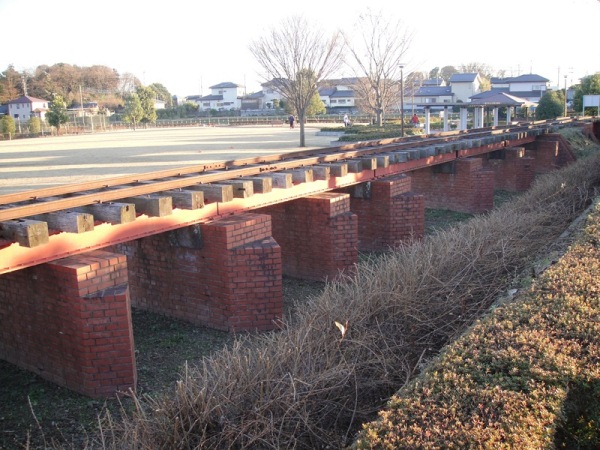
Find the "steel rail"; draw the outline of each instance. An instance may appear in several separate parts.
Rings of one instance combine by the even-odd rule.
[[[93,204],[106,203],[129,197],[153,194],[171,190],[184,189],[191,186],[216,182],[315,165],[335,162],[407,148],[416,148],[438,143],[529,130],[533,128],[546,128],[555,124],[545,121],[536,125],[531,124],[508,127],[447,132],[436,135],[384,139],[354,143],[340,146],[321,149],[300,151],[191,166],[103,179],[81,183],[64,185],[10,194],[0,195],[0,222],[24,218],[34,215],[59,211]]]

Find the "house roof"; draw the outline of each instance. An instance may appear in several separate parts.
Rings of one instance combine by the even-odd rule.
[[[223,82],[209,87],[211,88],[209,89],[231,88],[233,88],[244,87],[235,83],[229,82]]]
[[[27,103],[28,104],[42,102],[48,102],[48,100],[41,99],[29,96],[24,95],[14,100],[9,101],[8,104],[18,104],[23,103],[23,104]]]
[[[319,95],[324,97],[328,97],[332,95],[333,95],[336,90],[335,88],[322,88],[318,90]]]
[[[441,78],[430,78],[432,79],[423,80],[422,85],[423,86],[441,86],[445,84],[444,80]]]
[[[521,83],[530,82],[540,82],[545,83],[550,81],[550,80],[539,75],[535,74],[524,74],[516,77],[496,78],[492,78],[492,83],[499,84],[516,83],[523,82]]]
[[[253,93],[246,95],[248,96],[243,97],[243,99],[256,99],[260,98],[265,97],[265,96],[264,92],[260,91]]]
[[[483,97],[477,96],[479,98],[470,97],[472,105],[491,105],[514,106],[530,106],[536,104],[525,99],[504,92],[496,91],[498,92],[486,91],[492,94]]]
[[[207,96],[200,97],[198,100],[202,101],[223,100],[223,95],[205,95]]]
[[[331,95],[330,93],[330,97],[337,97],[335,98],[344,97],[354,97],[354,92],[350,90],[338,90],[336,89]]]
[[[467,82],[474,82],[476,79],[478,75],[477,73],[458,73],[452,75],[449,81],[450,83]]]
[[[505,87],[501,87],[503,88],[493,88],[487,91],[481,92],[474,95],[469,98],[471,99],[484,99],[498,94],[504,92],[508,93],[509,89]]]
[[[452,96],[452,91],[450,86],[421,86],[415,94],[415,96]]]

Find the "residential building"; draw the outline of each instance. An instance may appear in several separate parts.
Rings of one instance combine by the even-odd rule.
[[[49,101],[24,95],[16,99],[8,102],[8,114],[16,120],[26,122],[32,117],[38,117],[44,120],[49,107]]]
[[[452,75],[449,80],[449,84],[454,97],[453,101],[458,102],[467,103],[472,96],[481,92],[481,79],[478,73],[458,73]]]
[[[455,96],[453,93],[451,86],[446,86],[444,80],[439,84],[426,80],[420,88],[411,97],[410,102],[412,103],[410,106],[406,100],[405,103],[405,109],[409,109],[409,106],[412,108],[412,104],[417,105],[430,104],[440,104],[441,107],[445,103],[451,103],[455,102]]]
[[[355,93],[352,86],[358,81],[354,78],[343,78],[345,79],[333,80],[326,80],[320,84],[322,85],[318,90],[319,95],[324,104],[328,114],[344,114],[348,113],[352,114],[357,112]]]
[[[186,101],[196,103],[201,111],[215,110],[220,111],[241,109],[241,100],[244,95],[244,86],[229,82],[225,82],[212,86],[210,86],[211,94],[204,96],[190,96],[186,97]]]
[[[528,101],[537,103],[549,88],[549,82],[550,80],[539,75],[533,74],[526,74],[515,77],[499,78],[491,78],[491,90],[498,92],[505,92],[515,97],[519,97]]]
[[[252,110],[256,111],[261,110],[272,110],[279,101],[283,99],[283,96],[277,86],[284,82],[281,80],[274,79],[272,80],[261,84],[261,91],[244,96],[241,100],[241,109],[247,111]]]

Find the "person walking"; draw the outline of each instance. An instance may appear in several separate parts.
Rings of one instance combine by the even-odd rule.
[[[290,114],[288,118],[289,123],[290,127],[290,129],[293,129],[294,127],[295,118],[294,115]]]
[[[343,120],[345,128],[346,127],[350,126],[350,123],[349,118],[347,114],[345,114]]]

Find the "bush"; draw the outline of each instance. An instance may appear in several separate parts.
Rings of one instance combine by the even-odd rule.
[[[600,314],[600,279],[597,275],[600,268],[600,247],[596,244],[600,231],[600,203],[596,203],[584,234],[576,245],[541,277],[517,302],[501,306],[453,344],[414,382],[394,396],[378,421],[365,426],[356,448],[516,448],[520,449],[563,448],[600,449],[600,323],[597,319]]]

